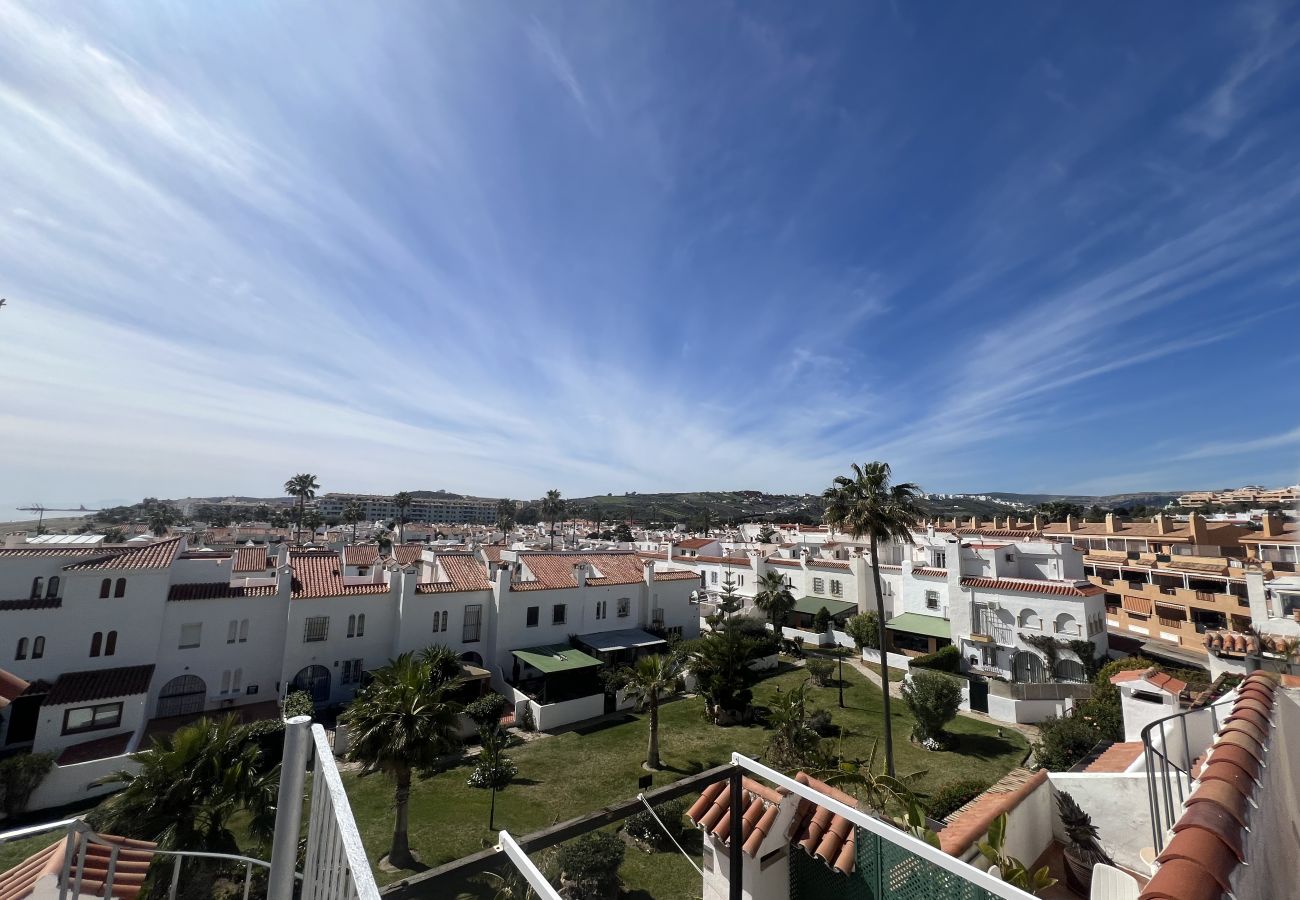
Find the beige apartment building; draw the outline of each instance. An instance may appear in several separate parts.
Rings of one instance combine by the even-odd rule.
[[[1182,495],[1178,499],[1179,506],[1193,507],[1208,503],[1226,504],[1231,503],[1241,503],[1262,505],[1269,504],[1294,504],[1300,501],[1300,485],[1273,489],[1256,486],[1246,486],[1241,488],[1218,491],[1197,491]]]
[[[1109,514],[1102,523],[1082,523],[1073,519],[1043,526],[1044,537],[1071,542],[1084,552],[1085,576],[1104,589],[1108,631],[1143,641],[1148,651],[1199,663],[1206,657],[1205,631],[1242,632],[1253,623],[1247,587],[1247,570],[1257,565],[1265,584],[1296,570],[1297,528],[1274,513],[1265,517],[1262,532],[1232,523],[1208,522],[1197,513],[1180,523],[1161,513],[1147,522],[1129,522]]]

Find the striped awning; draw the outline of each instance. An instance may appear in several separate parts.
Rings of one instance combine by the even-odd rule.
[[[1128,612],[1151,616],[1152,610],[1152,602],[1149,598],[1127,595],[1122,595],[1122,606]]]

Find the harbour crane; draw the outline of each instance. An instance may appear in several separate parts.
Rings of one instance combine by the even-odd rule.
[[[32,503],[30,506],[17,508],[19,511],[32,512],[38,512],[38,532],[40,532],[43,526],[43,516],[45,512],[59,512],[63,511],[72,512],[95,512],[100,510],[85,507],[83,503],[77,508],[50,508],[38,503]]]

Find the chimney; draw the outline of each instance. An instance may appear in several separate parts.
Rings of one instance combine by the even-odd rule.
[[[1076,528],[1077,524],[1073,515],[1067,515],[1065,523],[1067,532],[1073,532]]]
[[[1208,531],[1206,527],[1205,519],[1199,513],[1193,512],[1189,515],[1188,523],[1193,545],[1204,545],[1209,543]]]
[[[674,556],[674,545],[671,539],[666,542],[666,559],[669,561],[673,560]]]
[[[979,521],[978,516],[973,516],[969,519],[968,526],[969,527],[976,530],[979,526]]]
[[[509,592],[512,578],[512,563],[504,562],[496,569],[495,576],[496,592],[499,598]]]
[[[1114,513],[1107,513],[1105,517],[1106,533],[1114,533],[1118,532],[1118,520]]]
[[[1036,513],[1033,517],[1032,522],[1034,531],[1041,531],[1044,525],[1043,520],[1041,515]]]
[[[1265,514],[1262,520],[1263,529],[1262,534],[1268,537],[1274,537],[1281,536],[1284,532],[1284,530],[1281,516],[1275,511],[1270,511]]]
[[[588,573],[586,563],[578,563],[573,566],[575,580],[579,588],[585,588]]]
[[[644,580],[648,587],[653,591],[654,581],[654,568],[655,562],[653,559],[643,560],[644,566]]]
[[[1159,512],[1153,518],[1153,522],[1156,526],[1157,533],[1162,535],[1171,532],[1171,519],[1163,512]]]

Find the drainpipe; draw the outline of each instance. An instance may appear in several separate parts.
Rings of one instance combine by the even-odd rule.
[[[310,729],[311,717],[304,715],[285,720],[285,734],[267,894],[268,900],[293,900],[297,850],[300,831],[306,769],[310,744]]]

